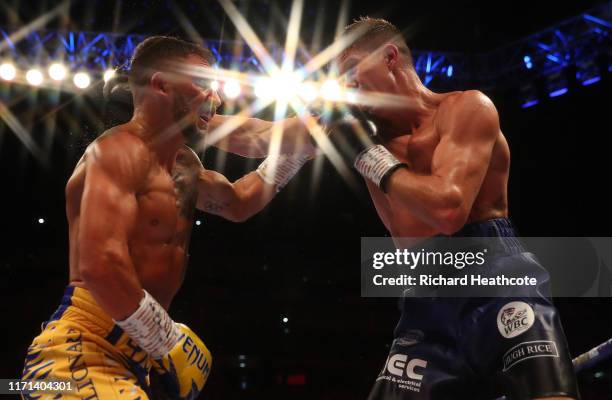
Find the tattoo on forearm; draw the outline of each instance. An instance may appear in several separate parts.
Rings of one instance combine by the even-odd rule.
[[[203,211],[213,213],[219,213],[229,206],[229,203],[222,203],[211,200],[208,200],[204,202]]]

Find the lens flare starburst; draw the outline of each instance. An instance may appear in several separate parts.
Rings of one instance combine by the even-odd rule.
[[[348,2],[344,1],[341,6],[336,28],[338,39],[308,60],[304,65],[298,67],[296,62],[298,51],[306,51],[300,41],[299,35],[303,9],[303,0],[293,0],[287,25],[283,58],[279,66],[245,18],[231,0],[218,0],[244,41],[259,61],[265,74],[257,76],[240,73],[241,81],[252,87],[255,100],[239,113],[240,119],[228,118],[219,126],[208,134],[207,144],[214,144],[233,132],[251,116],[274,103],[274,118],[278,123],[273,124],[267,154],[276,154],[280,153],[283,134],[283,121],[291,111],[301,120],[319,146],[350,185],[353,180],[352,175],[325,135],[324,129],[312,115],[313,107],[319,111],[327,107],[341,107],[345,103],[357,103],[358,99],[354,92],[344,96],[344,89],[338,79],[337,68],[331,68],[329,73],[323,73],[322,68],[333,60],[363,33],[358,30],[348,35],[339,35],[348,18]],[[232,71],[217,69],[215,78],[222,81],[228,79],[227,75],[237,75]]]

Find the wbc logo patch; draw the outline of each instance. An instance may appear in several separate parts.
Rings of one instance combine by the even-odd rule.
[[[535,315],[531,306],[525,302],[515,301],[503,306],[498,313],[497,318],[497,324],[500,334],[505,338],[513,338],[520,335],[532,327],[535,321]]]

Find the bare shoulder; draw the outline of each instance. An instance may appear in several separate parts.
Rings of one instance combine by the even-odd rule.
[[[496,109],[491,99],[482,92],[478,90],[466,90],[468,91],[454,92],[449,93],[441,102],[439,106],[439,113],[450,113],[452,114],[470,111],[493,112],[497,113]]]
[[[150,151],[145,142],[124,125],[120,125],[105,132],[88,146],[83,157],[89,167],[96,167],[102,170],[108,175],[130,184],[131,187],[144,179],[149,169],[151,160]]]
[[[490,98],[480,91],[476,90],[470,90],[466,91],[449,93],[441,102],[439,106],[436,118],[436,124],[442,133],[447,132],[472,132],[475,134],[493,137],[497,135],[499,131],[499,118],[497,110]]]

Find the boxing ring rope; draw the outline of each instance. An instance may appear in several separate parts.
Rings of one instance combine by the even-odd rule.
[[[572,360],[574,367],[576,373],[579,373],[595,366],[612,357],[612,338],[605,342],[578,356]]]

